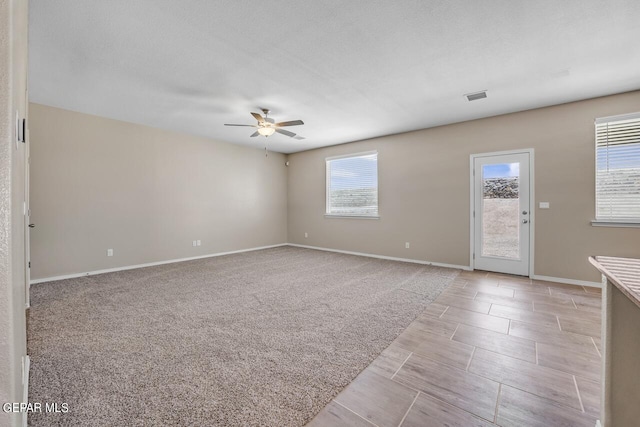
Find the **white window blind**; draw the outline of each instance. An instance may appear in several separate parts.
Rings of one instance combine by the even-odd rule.
[[[378,217],[378,193],[377,152],[371,152],[341,157],[326,159],[326,174],[327,178],[326,201],[326,214],[340,216],[361,216]]]
[[[640,222],[640,113],[597,119],[595,124],[596,154],[596,220],[601,221],[624,222]]]

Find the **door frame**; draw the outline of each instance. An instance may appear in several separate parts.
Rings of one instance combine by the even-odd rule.
[[[529,184],[530,188],[529,197],[529,259],[529,273],[528,277],[532,278],[534,276],[535,222],[535,186],[534,151],[533,147],[528,149],[521,149],[502,151],[473,154],[470,155],[470,166],[469,170],[470,182],[470,201],[469,210],[470,232],[470,251],[469,256],[470,264],[470,270],[475,270],[475,260],[474,256],[475,248],[475,219],[474,215],[475,203],[475,175],[474,170],[476,158],[515,154],[529,154]]]
[[[30,159],[29,108],[29,91],[28,84],[25,93],[24,131],[24,148],[25,152],[24,165],[24,170],[25,174],[24,179],[24,236],[25,240],[24,244],[25,258],[24,256],[25,280],[25,309],[30,309],[30,292],[31,276],[30,267],[31,249],[30,244],[31,228],[29,227],[31,214],[30,201],[30,179],[31,175],[30,168],[31,164]],[[28,69],[26,78],[28,79]]]
[[[25,127],[24,145],[25,151],[25,186],[24,215],[25,241],[24,246],[25,252],[25,256],[24,260],[25,264],[25,307],[30,309],[30,287],[31,279],[30,266],[31,251],[30,244],[31,228],[29,227],[31,214],[30,201],[30,145],[28,128]],[[28,121],[28,117],[24,119]]]

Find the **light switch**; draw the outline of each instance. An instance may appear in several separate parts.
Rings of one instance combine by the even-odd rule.
[[[540,202],[539,204],[539,208],[542,209],[549,209],[550,207],[550,203],[548,202]]]

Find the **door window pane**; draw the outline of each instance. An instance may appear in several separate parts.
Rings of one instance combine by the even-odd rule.
[[[519,178],[520,174],[519,163],[511,163],[489,164],[483,165],[482,170],[483,197],[482,204],[482,256],[489,256],[516,259],[520,259],[520,223]]]

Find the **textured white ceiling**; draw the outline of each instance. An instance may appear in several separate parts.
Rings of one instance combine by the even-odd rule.
[[[248,138],[254,129],[222,126],[226,123],[256,123],[248,113],[269,107],[276,121],[303,119],[305,126],[287,128],[307,138],[301,142],[278,134],[266,139],[268,149],[286,153],[627,91],[640,88],[640,0],[464,0],[403,0],[389,1],[355,0],[277,1],[189,0],[30,0],[30,99],[35,102],[165,129],[169,129],[262,148],[265,138]],[[469,103],[463,94],[487,89],[487,98]]]

